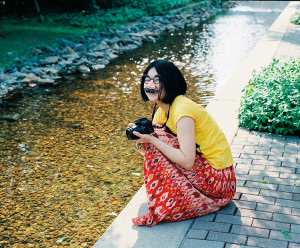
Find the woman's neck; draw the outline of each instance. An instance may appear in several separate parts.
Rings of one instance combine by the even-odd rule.
[[[170,107],[170,104],[165,103],[161,102],[158,102],[157,105],[164,111],[167,116],[169,111]]]

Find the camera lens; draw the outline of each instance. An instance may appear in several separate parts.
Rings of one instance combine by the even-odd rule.
[[[132,136],[136,136],[132,134],[132,128],[128,128],[126,131],[126,135],[129,140],[133,140],[135,138]]]
[[[131,127],[126,130],[126,135],[129,140],[133,140],[138,139],[140,138],[132,133],[135,131],[143,134],[143,128],[140,126],[133,126],[135,127]]]

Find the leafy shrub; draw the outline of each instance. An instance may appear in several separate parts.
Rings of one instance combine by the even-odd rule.
[[[293,23],[297,25],[300,25],[300,12],[296,12],[291,18],[290,20],[292,24]]]
[[[266,131],[278,134],[292,134],[300,131],[300,107],[299,103],[300,97],[300,58],[286,58],[281,60],[275,60],[268,66],[262,69],[262,71],[258,73],[254,71],[253,76],[248,86],[246,86],[244,90],[245,94],[242,98],[238,116],[241,126],[247,127],[251,130]]]

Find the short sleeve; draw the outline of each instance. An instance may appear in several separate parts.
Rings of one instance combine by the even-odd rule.
[[[172,113],[174,116],[174,121],[175,125],[181,118],[185,116],[193,118],[195,121],[196,119],[196,113],[194,108],[190,104],[186,104],[184,103],[175,107],[177,108],[173,110]]]

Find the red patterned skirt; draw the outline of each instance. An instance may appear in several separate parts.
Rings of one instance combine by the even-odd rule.
[[[149,145],[146,149],[144,160],[144,178],[148,202],[149,213],[136,217],[132,219],[134,225],[145,225],[152,226],[157,224],[162,221],[167,222],[171,222],[178,221],[208,214],[217,211],[229,203],[232,199],[236,191],[236,179],[233,166],[228,167],[220,170],[215,169],[203,158],[196,153],[195,163],[192,169],[188,170],[183,168],[167,159],[155,146]],[[166,143],[174,147],[179,147],[177,137],[168,133],[163,129],[155,129],[154,136]]]

